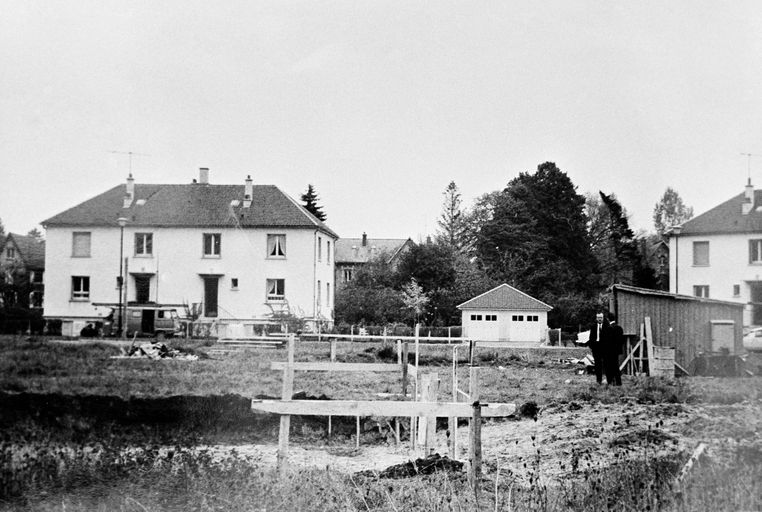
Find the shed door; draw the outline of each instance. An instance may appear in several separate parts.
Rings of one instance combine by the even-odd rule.
[[[735,352],[734,347],[734,322],[730,321],[711,321],[711,337],[712,345],[711,350],[714,352],[718,352],[726,348],[732,355]]]

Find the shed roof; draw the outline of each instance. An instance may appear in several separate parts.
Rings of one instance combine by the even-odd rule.
[[[190,184],[135,184],[135,196],[129,208],[123,208],[123,200],[126,194],[126,185],[119,185],[46,220],[42,224],[46,226],[117,226],[118,217],[128,218],[131,226],[188,227],[236,227],[314,228],[338,238],[337,234],[298,203],[274,185],[254,185],[252,189],[252,202],[249,208],[243,206],[245,185],[218,185],[194,183]]]
[[[670,298],[675,300],[701,302],[702,303],[713,303],[744,308],[745,304],[741,302],[714,299],[710,298],[697,297],[688,295],[676,294],[664,291],[643,288],[620,284],[611,285],[611,290],[622,291],[642,295],[666,298]]]
[[[523,311],[551,311],[552,307],[507,284],[501,284],[495,288],[465,302],[457,306],[458,309],[500,310]]]

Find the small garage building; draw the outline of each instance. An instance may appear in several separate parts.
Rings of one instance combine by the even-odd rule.
[[[547,331],[547,314],[552,307],[507,284],[502,284],[495,288],[457,306],[462,313],[463,336],[477,340],[498,341],[539,342],[544,339]]]

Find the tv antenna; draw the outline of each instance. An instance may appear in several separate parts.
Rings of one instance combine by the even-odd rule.
[[[129,155],[129,173],[131,176],[132,172],[132,159],[133,155],[140,156],[152,156],[148,154],[147,154],[130,151],[124,151],[110,150],[109,153],[116,154],[123,154]]]
[[[759,154],[745,153],[743,152],[739,154],[747,157],[747,179],[750,184],[751,172],[750,166],[751,162],[751,157],[754,156],[760,156]]]

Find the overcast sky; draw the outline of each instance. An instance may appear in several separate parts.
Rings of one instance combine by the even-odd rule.
[[[750,160],[753,184],[762,187],[762,9],[756,1],[518,2],[497,1],[301,2],[128,2],[0,1],[0,214],[7,231],[26,232],[43,220],[124,181],[128,173],[128,156],[108,151],[134,151],[132,167],[137,183],[189,183],[203,165],[211,168],[211,183],[242,183],[249,173],[257,184],[275,184],[297,199],[311,182],[320,195],[330,226],[344,237],[420,237],[435,231],[445,187],[454,179],[467,206],[480,194],[502,188],[520,172],[535,170],[539,162],[554,161],[582,192],[614,192],[632,215],[633,227],[652,230],[651,211],[666,187],[673,185],[698,214],[742,191],[748,173],[745,152],[760,154]]]

